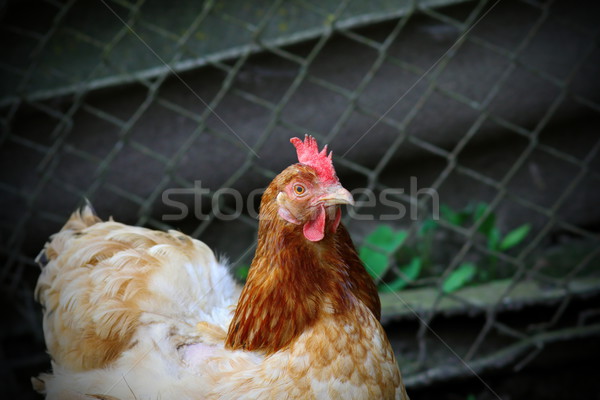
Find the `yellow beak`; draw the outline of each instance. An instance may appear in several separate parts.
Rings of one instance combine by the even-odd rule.
[[[354,201],[351,193],[339,184],[333,185],[326,189],[325,194],[319,197],[319,202],[321,202],[326,206],[345,204],[354,205]]]

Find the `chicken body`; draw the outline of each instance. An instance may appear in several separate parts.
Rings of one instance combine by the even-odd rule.
[[[101,222],[88,206],[74,213],[64,227],[47,245],[40,257],[43,267],[36,289],[36,295],[44,309],[44,332],[47,348],[52,358],[53,374],[44,374],[34,380],[35,388],[47,392],[47,399],[90,399],[86,395],[108,395],[118,398],[155,398],[159,393],[164,398],[183,398],[175,391],[178,382],[185,384],[187,365],[178,350],[189,341],[199,341],[196,324],[202,320],[223,327],[227,327],[240,290],[229,274],[226,266],[218,262],[213,253],[205,244],[175,231],[163,232],[124,225],[113,221]]]
[[[283,171],[267,188],[261,202],[258,243],[246,285],[241,292],[207,246],[178,232],[161,232],[123,225],[112,221],[102,222],[87,208],[73,215],[62,230],[47,244],[40,261],[45,264],[36,292],[45,309],[44,328],[48,349],[53,359],[53,373],[40,376],[33,384],[53,399],[407,399],[393,351],[379,322],[380,305],[375,286],[358,258],[347,231],[340,223],[339,204],[352,200],[334,176],[305,164],[295,164]]]

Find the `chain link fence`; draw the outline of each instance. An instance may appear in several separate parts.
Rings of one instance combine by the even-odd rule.
[[[357,206],[345,220],[381,290],[383,316],[409,389],[509,365],[519,371],[551,342],[599,335],[598,312],[584,300],[600,291],[599,183],[600,114],[597,10],[549,1],[467,1],[445,0],[399,1],[185,1],[167,6],[162,1],[93,1],[3,1],[2,14],[0,177],[0,281],[11,311],[2,341],[7,387],[22,390],[29,377],[47,366],[38,310],[31,294],[38,272],[33,260],[49,235],[58,230],[72,211],[88,197],[102,217],[158,229],[180,229],[230,257],[233,270],[240,272],[250,263],[255,243],[257,194],[280,171],[295,160],[288,138],[310,133],[334,150],[334,163],[344,186],[355,191]],[[236,218],[219,218],[239,211],[234,197],[221,194],[228,187],[255,201]],[[449,329],[443,320],[466,316],[473,322]],[[514,318],[536,309],[532,318]]]

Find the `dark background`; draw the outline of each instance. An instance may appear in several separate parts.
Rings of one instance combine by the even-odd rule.
[[[485,343],[468,363],[487,385],[503,399],[556,398],[599,398],[600,388],[588,364],[598,357],[597,285],[578,293],[567,288],[573,279],[590,283],[599,271],[600,181],[600,100],[598,26],[599,5],[590,2],[544,1],[406,1],[182,2],[0,1],[2,53],[0,57],[0,247],[3,323],[0,352],[2,387],[10,397],[33,398],[28,378],[50,367],[44,348],[40,312],[31,295],[40,269],[32,262],[46,240],[87,196],[101,217],[158,229],[177,228],[206,242],[217,254],[228,255],[234,270],[250,262],[257,221],[247,214],[232,221],[188,219],[166,222],[162,216],[176,211],[161,201],[166,189],[193,188],[196,180],[213,193],[224,186],[236,189],[244,196],[264,186],[295,157],[288,138],[309,133],[331,146],[339,178],[348,189],[404,188],[406,193],[396,198],[401,204],[419,206],[418,220],[406,217],[385,223],[397,229],[415,229],[436,207],[429,196],[410,194],[410,177],[417,177],[418,187],[436,189],[440,203],[456,209],[481,201],[490,204],[502,233],[526,223],[533,227],[526,243],[505,257],[519,267],[510,280],[537,282],[540,295],[525,303],[507,296],[502,306],[487,303],[482,289],[481,305],[463,304],[450,314],[438,309],[418,309],[415,315],[390,312],[385,326],[397,352],[411,398],[488,399],[497,398],[445,345],[464,358],[475,337],[482,333]],[[462,259],[460,245],[477,246],[472,233],[446,225],[441,238],[442,270],[452,270]],[[551,284],[531,272],[542,262],[559,260],[569,271]],[[346,221],[357,244],[382,221]],[[359,211],[376,217],[389,211],[379,204]],[[545,289],[566,288],[559,298],[544,297]],[[202,200],[203,212],[211,213],[211,196]],[[424,364],[414,364],[425,342]],[[192,208],[192,195],[177,198]],[[578,275],[579,264],[586,263],[587,276]],[[220,206],[227,211],[232,199],[222,198]]]

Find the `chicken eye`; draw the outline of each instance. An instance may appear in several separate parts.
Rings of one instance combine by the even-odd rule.
[[[301,196],[305,194],[306,193],[306,189],[303,185],[297,184],[295,185],[294,186],[294,191],[297,196]]]

